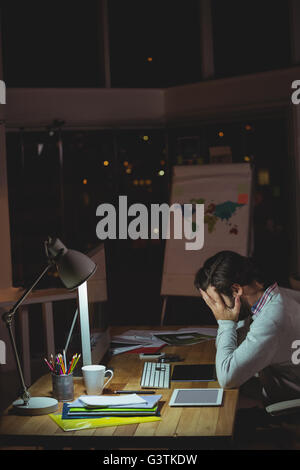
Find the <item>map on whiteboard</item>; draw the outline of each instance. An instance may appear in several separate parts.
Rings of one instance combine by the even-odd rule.
[[[232,250],[246,257],[251,247],[252,221],[251,211],[252,203],[252,170],[250,165],[243,163],[230,164],[224,164],[191,166],[173,166],[173,176],[170,203],[182,205],[182,211],[184,204],[190,204],[194,218],[188,212],[185,221],[189,223],[192,218],[192,231],[196,233],[203,228],[196,225],[200,223],[196,217],[196,204],[204,204],[204,247],[197,251],[185,249],[185,239],[176,239],[171,237],[166,242],[161,292],[164,295],[199,296],[199,294],[194,285],[195,274],[208,258],[223,250]]]
[[[216,229],[216,225],[218,221],[224,222],[228,225],[230,234],[237,235],[239,228],[236,223],[231,223],[231,219],[241,207],[245,206],[246,202],[246,198],[243,198],[244,203],[230,201],[226,201],[222,203],[217,204],[211,201],[209,202],[207,207],[205,208],[204,223],[207,224],[208,230],[209,233],[213,233]],[[203,197],[198,199],[191,199],[190,202],[194,204],[205,204],[206,201]],[[192,230],[197,232],[197,227],[195,222],[193,222]]]

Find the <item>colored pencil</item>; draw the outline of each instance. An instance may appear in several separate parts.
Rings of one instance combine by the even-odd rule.
[[[73,355],[70,365],[68,370],[68,374],[69,374],[72,368],[72,366],[74,361],[75,355]]]
[[[81,354],[79,354],[74,363],[71,371],[72,373],[75,368],[77,364],[77,363],[79,360],[81,356]]]
[[[62,355],[60,353],[60,361],[63,372],[63,374],[66,374],[66,372],[63,359]]]
[[[67,366],[66,355],[65,350],[63,350],[63,358],[64,364],[65,374],[67,370]]]
[[[50,364],[46,358],[44,358],[45,363],[46,363],[51,371],[54,371],[54,369],[51,364]]]
[[[61,356],[59,353],[57,356],[58,365],[59,363],[62,373],[63,375],[64,373],[64,371],[62,361]]]
[[[51,354],[50,359],[51,360],[47,360],[47,358],[43,358],[48,367],[51,372],[58,375],[68,375],[73,372],[81,356],[82,355],[77,353],[72,356],[72,358],[68,365],[66,359],[65,351],[63,351],[63,356],[60,352],[56,355],[55,356],[55,360],[53,354]]]

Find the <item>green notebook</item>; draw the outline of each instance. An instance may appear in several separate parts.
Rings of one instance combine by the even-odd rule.
[[[157,405],[151,408],[96,408],[74,407],[70,407],[66,403],[63,405],[62,416],[63,419],[68,419],[80,417],[81,418],[91,418],[105,416],[107,417],[112,416],[153,416],[158,415],[159,411]]]
[[[74,407],[76,408],[70,407],[68,410],[69,413],[78,413],[83,414],[87,413],[88,415],[95,414],[99,414],[103,413],[107,415],[109,415],[112,413],[119,413],[123,414],[125,412],[132,412],[133,414],[138,412],[142,412],[146,414],[157,411],[158,406],[157,405],[152,408],[144,409],[146,408],[91,408],[86,408]]]

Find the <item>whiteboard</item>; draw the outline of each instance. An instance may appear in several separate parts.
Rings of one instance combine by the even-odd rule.
[[[201,250],[185,250],[186,239],[166,239],[161,291],[161,295],[199,296],[194,286],[195,275],[206,259],[223,250],[231,250],[245,256],[250,255],[251,239],[250,219],[251,215],[252,180],[252,171],[250,165],[246,163],[239,164],[216,164],[193,166],[173,166],[173,172],[171,196],[169,204],[177,203],[181,204],[204,203],[204,245]]]
[[[88,294],[89,302],[102,302],[107,301],[107,288],[106,269],[106,265],[105,250],[104,243],[100,243],[97,247],[90,251],[87,255],[90,258],[96,263],[97,267],[95,274],[89,279],[87,283],[88,289]]]

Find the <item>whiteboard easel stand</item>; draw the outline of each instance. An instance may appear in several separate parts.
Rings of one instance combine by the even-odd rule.
[[[164,321],[165,317],[166,308],[167,304],[168,296],[164,296],[163,298],[163,302],[161,314],[160,326],[163,326]]]

